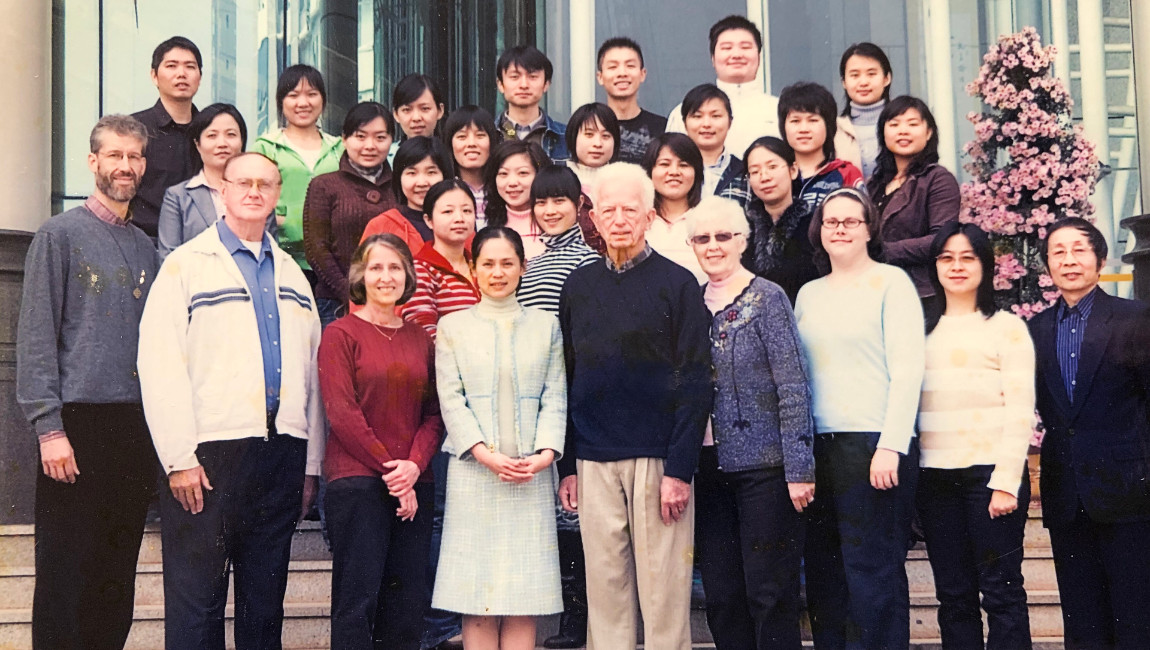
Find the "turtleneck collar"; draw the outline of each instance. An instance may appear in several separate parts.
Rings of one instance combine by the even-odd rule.
[[[577,223],[566,231],[557,235],[542,235],[541,238],[548,250],[562,248],[572,244],[583,237],[581,229]]]
[[[869,105],[860,105],[853,101],[850,102],[850,107],[851,119],[854,124],[866,126],[877,125],[880,115],[886,104],[885,100]]]
[[[741,83],[724,82],[720,80],[716,80],[716,86],[722,90],[729,96],[740,96],[752,93],[764,94],[762,83],[757,75],[756,78],[750,81]]]
[[[514,316],[520,312],[522,308],[518,302],[515,293],[501,298],[495,298],[483,293],[477,307],[478,312],[485,316],[495,318]]]
[[[378,165],[370,168],[362,166],[356,163],[348,157],[347,160],[348,165],[355,174],[371,183],[375,184],[383,172],[384,162],[382,162]]]
[[[711,280],[707,283],[704,293],[704,300],[709,310],[714,314],[731,305],[746,288],[755,277],[754,273],[741,266],[729,276],[722,280]]]

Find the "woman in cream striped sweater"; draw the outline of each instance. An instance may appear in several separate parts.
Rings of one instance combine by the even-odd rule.
[[[982,231],[972,224],[945,224],[933,241],[929,255],[936,261],[928,269],[942,313],[927,316],[926,365],[918,420],[921,450],[918,507],[940,603],[938,617],[943,644],[947,647],[984,647],[979,595],[990,626],[985,648],[1029,649],[1031,645],[1026,597],[1021,569],[1023,540],[1030,489],[1025,460],[1034,419],[1035,387],[1035,353],[1025,324],[1019,317],[996,308],[993,296],[994,251]]]

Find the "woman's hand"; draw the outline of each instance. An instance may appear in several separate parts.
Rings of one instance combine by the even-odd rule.
[[[900,459],[900,453],[891,450],[879,448],[874,452],[870,469],[870,482],[875,489],[884,490],[898,486],[898,470]]]
[[[391,496],[398,497],[411,491],[421,472],[417,464],[409,460],[392,460],[383,464],[384,468],[392,470],[382,476]]]
[[[492,451],[483,443],[477,443],[470,450],[478,462],[499,477],[501,481],[513,483],[526,483],[535,475],[529,471],[526,459],[511,458],[501,453]]]
[[[412,521],[418,510],[418,502],[416,494],[413,490],[409,490],[398,497],[400,505],[395,514],[403,521]]]
[[[988,509],[989,513],[991,519],[1007,515],[1015,511],[1018,507],[1018,501],[1016,497],[1007,492],[999,490],[994,490],[992,494]]]
[[[527,470],[533,474],[537,474],[546,469],[554,462],[555,452],[550,449],[545,449],[524,459],[527,463]]]
[[[807,483],[788,483],[789,496],[796,511],[801,513],[814,500],[815,490],[815,483],[811,482]]]

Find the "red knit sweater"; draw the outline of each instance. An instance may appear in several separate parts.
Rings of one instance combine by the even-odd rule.
[[[390,190],[391,172],[385,162],[383,173],[374,185],[354,172],[345,153],[340,163],[340,170],[315,177],[309,184],[303,210],[303,241],[308,262],[320,278],[315,291],[316,298],[328,298],[347,302],[349,298],[348,271],[352,256],[359,244],[366,225],[375,216],[396,206],[394,196]]]
[[[318,353],[319,383],[330,428],[324,463],[325,475],[328,481],[351,476],[380,476],[389,471],[382,465],[390,460],[405,459],[416,463],[421,471],[420,481],[431,481],[430,461],[440,447],[444,430],[435,384],[434,345],[424,329],[412,323],[405,323],[390,340],[374,325],[354,315],[347,315],[325,328]]]

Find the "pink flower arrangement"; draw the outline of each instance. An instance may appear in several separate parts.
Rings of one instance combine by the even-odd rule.
[[[974,124],[974,139],[963,147],[969,159],[964,166],[973,179],[962,186],[962,221],[974,223],[987,232],[995,248],[994,287],[998,304],[1027,319],[1049,306],[1058,296],[1040,257],[1040,242],[1055,219],[1072,216],[1089,218],[1094,209],[1089,202],[1100,166],[1093,145],[1071,121],[1072,98],[1061,81],[1050,74],[1055,49],[1042,46],[1036,30],[1029,27],[1018,33],[1004,36],[985,54],[978,78],[966,86],[969,93],[982,99],[984,111],[966,116]]]

